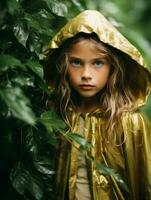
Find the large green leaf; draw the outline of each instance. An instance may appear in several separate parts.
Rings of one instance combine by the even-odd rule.
[[[21,89],[17,87],[6,87],[5,89],[1,89],[0,91],[0,95],[5,103],[6,103],[8,107],[14,116],[20,119],[21,120],[25,121],[27,123],[34,125],[35,123],[35,118],[34,114],[31,109],[30,106],[29,99],[26,97]]]
[[[38,177],[33,174],[35,174],[31,169],[30,171],[26,169],[24,165],[20,162],[19,162],[16,167],[13,168],[11,172],[11,176],[10,176],[13,186],[18,192],[19,194],[23,195],[26,191],[26,190],[30,191],[33,196],[34,196],[36,200],[41,200],[43,196],[43,185]]]
[[[62,16],[61,17],[66,15],[68,11],[68,10],[67,6],[63,3],[59,1],[55,0],[51,2],[52,1],[46,0],[45,0],[49,8],[52,12],[58,16]]]
[[[38,120],[44,125],[49,132],[53,132],[53,130],[57,131],[64,132],[64,131],[66,127],[65,123],[58,117],[58,115],[54,112],[46,111],[48,112],[44,112]]]
[[[20,60],[10,55],[0,55],[0,69],[1,71],[5,71],[9,69],[10,68],[20,67],[21,68],[25,70],[26,68],[24,64],[22,64]]]
[[[26,21],[28,22],[29,28],[31,27],[37,30],[41,31],[42,29],[42,24],[40,24],[40,22],[36,19],[35,18],[35,17],[29,14],[26,14],[25,17]]]
[[[24,46],[26,47],[26,43],[29,36],[29,32],[28,31],[25,23],[23,19],[22,21],[18,21],[17,24],[14,25],[13,30],[14,34],[16,37],[18,41],[19,42]]]
[[[49,20],[53,19],[52,15],[48,14],[48,12],[44,10],[40,11],[37,13],[33,15],[27,14],[26,12],[25,18],[27,25],[31,33],[31,28],[37,31],[39,32],[37,33],[39,33],[51,36],[52,34],[52,30],[47,28],[45,25],[45,23],[46,23],[48,19]],[[47,20],[46,19],[47,17]]]
[[[43,78],[43,69],[39,62],[31,60],[28,60],[26,64],[29,68],[41,78]]]

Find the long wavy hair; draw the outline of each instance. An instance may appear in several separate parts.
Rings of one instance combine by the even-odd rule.
[[[88,34],[86,33],[79,33],[73,37],[66,40],[58,49],[54,50],[48,58],[44,70],[45,74],[45,78],[49,85],[51,89],[53,89],[52,95],[53,101],[54,106],[65,122],[70,126],[67,113],[68,105],[75,104],[76,99],[73,94],[69,83],[67,74],[68,56],[68,52],[71,47],[82,40],[88,40],[92,41],[95,45],[97,49],[100,49],[101,53],[103,53],[105,58],[110,65],[111,69],[110,75],[107,83],[104,89],[100,93],[100,107],[103,112],[103,116],[106,121],[106,128],[108,139],[108,141],[116,140],[116,132],[121,121],[121,117],[123,112],[136,110],[135,103],[134,103],[139,96],[139,91],[141,86],[136,81],[135,77],[139,72],[139,65],[126,54],[116,49],[105,43],[101,42],[95,33]]]

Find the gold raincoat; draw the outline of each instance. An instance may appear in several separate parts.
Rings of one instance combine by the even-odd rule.
[[[82,131],[85,138],[91,142],[93,146],[91,153],[95,160],[104,163],[111,168],[115,169],[121,176],[128,186],[129,192],[125,191],[115,180],[113,177],[104,176],[97,171],[93,163],[86,159],[86,163],[90,187],[91,199],[94,200],[121,200],[125,199],[130,200],[151,200],[151,126],[148,120],[139,112],[135,112],[124,113],[122,118],[121,129],[117,137],[117,141],[121,143],[123,135],[123,132],[126,137],[124,143],[118,146],[108,146],[105,148],[102,147],[103,139],[105,139],[105,134],[103,130],[103,123],[105,123],[101,117],[101,111],[97,111],[83,115],[77,113],[72,109],[70,109],[69,114],[71,115],[72,125],[72,131],[77,132]],[[111,25],[98,11],[86,10],[70,21],[60,31],[52,40],[48,46],[47,53],[48,54],[54,49],[59,47],[67,38],[71,37],[80,32],[90,33],[95,32],[98,36],[100,40],[114,47],[127,54],[139,64],[139,72],[134,76],[137,82],[139,82],[140,89],[139,98],[137,98],[136,104],[138,108],[145,104],[148,95],[151,87],[151,76],[148,70],[144,67],[143,59],[138,50]],[[75,188],[77,172],[77,164],[78,150],[66,141],[64,141],[60,148],[60,152],[58,162],[58,168],[56,180],[56,190],[55,199],[62,200],[66,200],[65,194],[68,192],[67,188],[69,188],[69,200],[75,200]]]

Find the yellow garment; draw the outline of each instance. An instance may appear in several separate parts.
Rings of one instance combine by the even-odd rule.
[[[96,161],[107,164],[111,168],[117,171],[128,185],[129,193],[124,190],[114,179],[113,177],[105,176],[97,171],[93,163],[86,159],[86,163],[90,188],[90,192],[92,200],[151,200],[151,127],[147,119],[140,112],[133,113],[131,112],[123,113],[121,124],[121,128],[117,134],[117,143],[121,144],[125,135],[125,142],[121,146],[111,145],[103,146],[105,140],[104,121],[99,110],[93,113],[87,113],[84,118],[83,133],[85,138],[92,143],[93,147],[91,151],[92,156],[94,157]],[[144,66],[144,61],[138,50],[119,33],[117,29],[110,24],[104,16],[97,11],[91,10],[86,10],[67,23],[56,35],[49,44],[45,54],[47,60],[52,54],[51,53],[61,46],[65,40],[76,35],[78,32],[90,33],[95,32],[100,40],[123,52],[129,56],[130,62],[133,62],[134,70],[130,71],[127,75],[132,80],[134,80],[134,85],[132,85],[131,92],[134,93],[135,99],[135,107],[139,107],[145,104],[149,93],[151,89],[151,74]],[[59,147],[58,167],[56,175],[56,193],[55,200],[67,200],[68,194],[70,200],[75,200],[75,191],[78,161],[77,161],[79,152],[73,145],[71,146],[68,141],[62,139],[62,143]],[[72,118],[72,127],[71,131],[78,132],[79,129],[80,113],[71,112]],[[49,75],[46,71],[46,77],[49,82]],[[53,72],[53,66],[48,65],[48,67],[52,67],[52,74]],[[140,92],[136,94],[136,89]]]
[[[109,167],[117,171],[117,173],[121,175],[122,179],[127,183],[129,190],[128,194],[115,180],[108,176],[105,176],[99,173],[96,169],[93,162],[89,162],[89,160],[86,160],[88,173],[88,178],[90,186],[91,198],[93,200],[124,200],[122,199],[131,200],[151,200],[151,126],[148,120],[140,113],[125,113],[122,118],[122,127],[121,131],[117,135],[117,141],[118,143],[122,142],[123,134],[127,135],[124,143],[119,146],[114,145],[110,145],[105,148],[103,146],[105,139],[105,133],[103,130],[103,125],[104,121],[102,120],[101,115],[97,112],[93,113],[88,113],[85,115],[84,130],[84,136],[88,141],[92,142],[93,147],[91,153],[95,160],[104,163],[104,158],[107,163]],[[60,150],[59,170],[57,172],[56,195],[56,199],[61,200],[66,200],[65,193],[65,188],[69,187],[69,200],[75,200],[75,190],[77,171],[78,162],[77,158],[79,151],[72,145],[71,152],[67,141],[63,141],[62,148]],[[72,128],[73,132],[79,129],[79,125],[80,115],[79,113],[72,112]],[[69,184],[67,183],[69,178]],[[70,171],[70,174],[67,173]]]

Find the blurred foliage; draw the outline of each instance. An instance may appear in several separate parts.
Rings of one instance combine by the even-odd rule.
[[[38,0],[34,1],[16,0],[4,0],[0,2],[0,96],[0,125],[1,123],[0,136],[0,199],[5,200],[16,200],[49,199],[53,190],[52,186],[53,178],[55,171],[53,160],[57,143],[56,137],[54,133],[59,131],[63,134],[65,129],[65,125],[54,112],[46,111],[45,101],[52,97],[43,79],[43,73],[42,66],[40,61],[43,57],[43,51],[54,34],[71,18],[84,9],[95,9],[100,11],[133,43],[137,46],[144,56],[149,66],[151,59],[150,55],[151,49],[151,19],[150,15],[151,11],[151,4],[150,0],[120,0],[97,0],[93,1],[89,0]],[[69,134],[68,140],[74,140],[79,143],[82,150],[91,145],[75,134]],[[143,109],[151,119],[150,109],[151,98],[149,98],[149,104]],[[111,170],[104,168],[97,163],[98,168],[104,172],[113,174]]]

